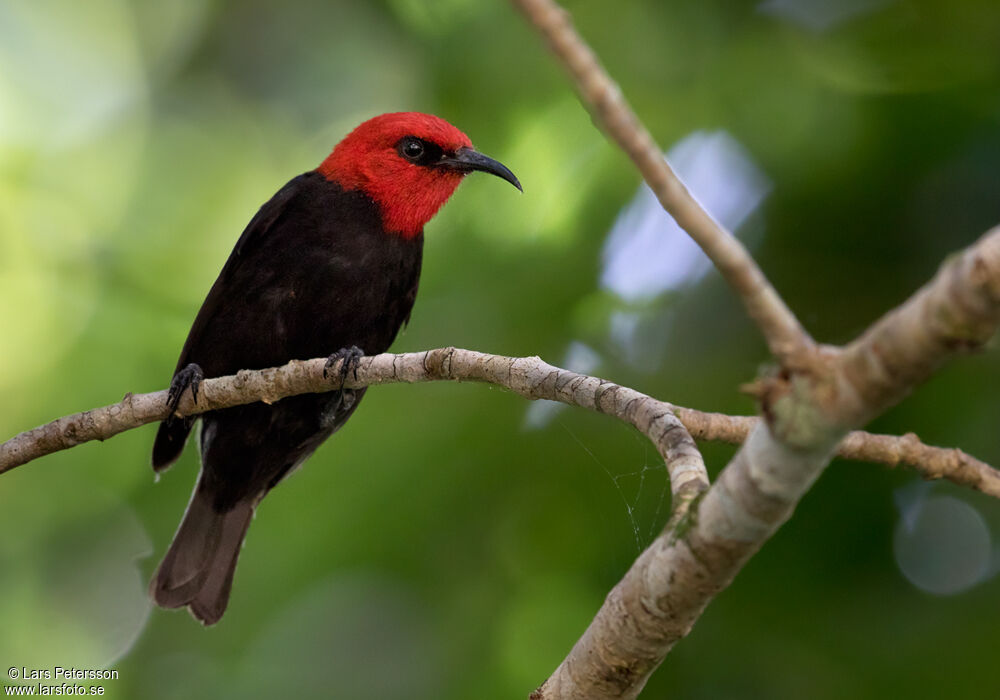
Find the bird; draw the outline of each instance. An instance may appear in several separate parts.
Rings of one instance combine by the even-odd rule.
[[[189,390],[196,403],[201,380],[285,364],[291,360],[327,357],[327,370],[339,362],[344,378],[362,356],[385,352],[409,319],[417,292],[422,259],[424,226],[448,200],[466,175],[476,171],[494,174],[523,191],[518,180],[505,165],[475,150],[467,135],[440,117],[416,112],[396,112],[367,119],[342,139],[316,169],[292,178],[251,218],[202,304],[181,351],[168,392],[169,416],[160,423],[152,451],[152,467],[158,475],[178,459],[196,420],[200,417],[200,472],[186,512],[150,584],[150,596],[161,608],[185,608],[205,626],[219,622],[228,605],[237,561],[253,514],[263,497],[350,419],[365,394],[365,388],[299,395],[267,404],[259,402],[184,417],[176,411],[183,393]]]

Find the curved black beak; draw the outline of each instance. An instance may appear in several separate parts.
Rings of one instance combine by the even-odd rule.
[[[516,176],[503,164],[468,147],[462,147],[457,150],[453,156],[445,155],[438,161],[437,165],[461,172],[481,171],[495,175],[505,180],[523,192],[522,188]]]

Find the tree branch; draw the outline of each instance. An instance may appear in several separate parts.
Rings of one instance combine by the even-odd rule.
[[[836,402],[833,418],[843,424],[862,424],[906,396],[915,385],[923,381],[954,355],[980,347],[994,334],[1000,313],[1000,226],[996,226],[961,254],[950,257],[935,277],[903,305],[884,316],[835,357],[835,374],[840,382],[835,390]]]
[[[838,446],[836,456],[843,459],[868,462],[891,467],[903,466],[914,470],[923,478],[929,480],[944,479],[961,486],[973,489],[1000,499],[1000,471],[959,449],[931,446],[924,443],[913,432],[900,436],[877,434],[856,430],[849,433]],[[705,412],[673,405],[674,411],[696,440],[721,442],[737,445],[741,445],[756,426],[760,419],[754,416],[736,416]]]
[[[737,416],[701,411],[664,402],[608,381],[559,369],[534,358],[514,358],[446,348],[417,353],[382,355],[362,358],[356,380],[352,374],[343,385],[353,389],[378,383],[477,380],[507,388],[529,399],[548,399],[612,414],[635,426],[646,435],[668,432],[674,424],[661,414],[672,412],[696,440],[740,445],[760,420],[752,416]],[[128,394],[118,403],[66,416],[22,433],[0,444],[0,474],[37,458],[93,440],[105,440],[125,431],[166,418],[166,390],[145,394]],[[915,469],[924,479],[943,479],[1000,498],[1000,471],[958,449],[925,445],[913,432],[900,437],[853,431],[841,442],[837,453],[840,458]],[[204,380],[197,405],[192,405],[189,393],[183,397],[178,413],[188,415],[264,400],[272,402],[292,395],[336,390],[342,386],[336,369],[327,379],[322,376],[323,358],[257,371],[245,370],[236,375]],[[676,463],[671,480],[675,493],[683,487],[697,494],[709,484],[699,459],[692,457],[691,464]],[[546,371],[550,373],[528,393],[516,389],[511,374],[501,368],[516,363],[522,368],[531,364],[535,381]],[[431,370],[444,352],[465,360],[449,364],[448,370]],[[607,405],[609,396],[613,397],[611,409],[597,409],[598,404]],[[491,368],[485,372],[481,369],[471,370],[478,364]],[[663,444],[657,447],[662,456],[668,447]],[[600,387],[600,402],[592,401]],[[645,417],[640,422],[639,407]]]
[[[244,370],[235,375],[204,380],[200,386],[198,402],[194,404],[190,392],[185,393],[178,407],[178,415],[191,415],[257,401],[268,403],[293,395],[400,382],[410,383],[437,380],[480,381],[502,386],[529,399],[549,399],[611,415],[636,427],[651,440],[666,463],[676,505],[708,488],[708,474],[693,439],[673,411],[671,405],[609,381],[564,370],[545,363],[539,357],[513,358],[453,348],[445,348],[422,352],[361,357],[356,373],[351,373],[342,384],[337,365],[324,378],[325,358],[292,362],[280,367],[254,371]],[[47,454],[93,440],[104,440],[121,432],[167,418],[166,391],[127,396],[119,403],[67,416],[18,435],[0,445],[0,474]]]
[[[796,365],[812,352],[812,341],[795,316],[775,290],[740,241],[718,224],[693,197],[673,171],[653,138],[628,105],[618,86],[603,69],[595,55],[574,29],[568,13],[551,0],[512,0],[527,18],[543,35],[551,49],[568,71],[583,102],[604,132],[630,157],[663,207],[702,249],[743,302],[749,314],[763,334],[774,357],[784,364]]]

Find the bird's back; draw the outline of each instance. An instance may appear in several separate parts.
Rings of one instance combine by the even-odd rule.
[[[312,171],[294,179],[264,206],[243,234],[198,314],[178,363],[178,370],[192,362],[198,363],[209,377],[278,365],[291,360],[326,356],[342,347],[357,345],[370,355],[385,351],[410,313],[416,294],[422,255],[422,235],[409,239],[384,232],[376,205],[360,192],[346,191]]]

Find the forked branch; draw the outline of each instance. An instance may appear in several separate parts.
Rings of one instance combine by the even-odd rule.
[[[572,79],[584,103],[606,134],[628,154],[665,209],[701,247],[737,294],[764,336],[782,371],[759,382],[759,392],[766,421],[757,422],[739,451],[687,515],[651,544],[610,593],[588,628],[558,668],[531,696],[533,700],[635,698],[674,644],[687,634],[706,606],[729,583],[747,561],[785,520],[828,463],[850,428],[859,427],[895,403],[957,353],[982,346],[1000,323],[1000,228],[988,234],[956,260],[945,265],[934,280],[845,349],[816,346],[741,244],[712,220],[673,173],[649,133],[630,108],[589,47],[575,31],[566,12],[552,0],[512,0],[543,36]]]

